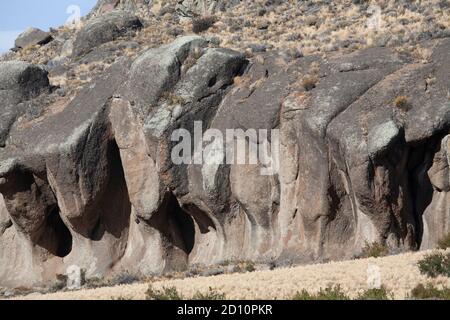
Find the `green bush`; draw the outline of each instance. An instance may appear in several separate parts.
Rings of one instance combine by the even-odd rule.
[[[442,238],[438,241],[438,248],[443,249],[445,249],[450,248],[450,233],[447,234],[447,235]]]
[[[314,300],[313,295],[312,295],[307,291],[304,288],[301,292],[297,292],[292,298],[292,300]]]
[[[419,284],[412,290],[410,294],[410,298],[421,299],[439,299],[450,300],[450,289],[448,288],[439,289],[430,284],[427,284],[427,286],[422,285],[424,284]]]
[[[249,261],[247,261],[246,263],[245,261],[245,266],[244,268],[246,272],[252,272],[256,271],[255,264],[253,262]]]
[[[437,253],[433,253],[426,256],[418,262],[418,267],[421,273],[433,278],[434,278],[440,275],[450,277],[450,253],[446,254],[446,255],[442,253],[438,252]]]
[[[356,299],[357,300],[389,300],[393,299],[393,294],[386,289],[385,287],[380,287],[382,288],[375,288],[369,289],[360,294]]]
[[[109,286],[109,282],[106,279],[98,277],[92,277],[94,278],[90,278],[86,279],[85,283],[85,287],[89,289],[93,289],[98,288],[105,287]]]
[[[175,287],[163,288],[161,290],[155,289],[150,285],[146,293],[146,300],[184,300],[183,296],[179,293]]]
[[[225,294],[221,293],[210,287],[208,292],[207,293],[203,293],[199,292],[195,293],[192,299],[193,300],[225,300],[226,298]]]
[[[111,300],[116,301],[129,301],[134,300],[131,297],[121,296],[117,297],[112,297]]]
[[[333,287],[330,286],[324,289],[320,289],[320,291],[316,294],[311,294],[306,291],[307,290],[302,290],[301,292],[297,292],[292,298],[292,300],[350,300],[350,299],[342,290],[340,286],[341,285],[337,285]]]
[[[146,300],[225,300],[226,298],[225,294],[221,293],[210,287],[208,292],[205,293],[197,292],[190,298],[185,297],[180,293],[178,291],[175,287],[164,287],[159,290],[154,288],[150,285],[146,293]]]

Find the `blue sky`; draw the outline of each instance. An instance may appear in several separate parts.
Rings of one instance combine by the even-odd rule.
[[[82,16],[88,13],[98,0],[0,0],[0,53],[3,53],[14,46],[14,41],[18,34],[22,32],[29,27],[36,27],[47,31],[51,27],[56,27],[64,24],[74,12],[68,13],[67,11],[70,6],[78,6]]]

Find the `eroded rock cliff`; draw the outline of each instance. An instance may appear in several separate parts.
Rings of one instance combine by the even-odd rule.
[[[413,56],[388,48],[370,48],[347,54],[337,53],[295,58],[281,51],[263,53],[250,58],[236,51],[216,46],[200,36],[184,36],[169,44],[139,53],[136,58],[123,56],[73,96],[65,100],[54,100],[55,91],[41,67],[21,62],[0,63],[1,126],[0,179],[0,284],[6,286],[32,285],[52,280],[74,263],[85,270],[88,277],[109,275],[125,271],[146,275],[186,269],[191,264],[213,264],[228,260],[287,261],[299,262],[349,258],[359,253],[365,242],[382,242],[393,251],[432,248],[441,236],[449,232],[450,210],[450,39],[446,38],[420,43],[432,51],[425,61],[417,61]],[[171,137],[175,130],[182,129],[193,136],[198,120],[203,130],[214,129],[225,136],[227,129],[279,129],[280,168],[274,175],[261,175],[264,164],[174,164],[171,155],[176,144]],[[112,41],[123,32],[139,28],[138,18],[125,14],[118,21],[117,15],[109,13],[107,20],[94,20],[77,33],[74,57],[83,57],[95,46]],[[262,143],[250,136],[244,140],[249,154],[253,145]],[[27,116],[37,100],[42,109],[38,116]],[[99,30],[106,25],[117,31],[107,38]],[[205,159],[218,155],[206,152]]]

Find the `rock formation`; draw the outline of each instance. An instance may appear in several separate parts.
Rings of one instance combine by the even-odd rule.
[[[15,42],[16,49],[17,48],[25,48],[32,45],[44,45],[48,43],[53,40],[53,39],[50,33],[42,31],[42,30],[34,28],[30,28],[26,30],[26,31],[19,35]]]
[[[239,52],[215,46],[202,37],[190,35],[178,38],[171,43],[140,53],[137,58],[123,56],[63,105],[47,104],[38,117],[24,117],[35,99],[55,95],[43,67],[17,62],[0,62],[0,129],[0,286],[35,285],[51,281],[71,265],[85,269],[87,277],[106,276],[125,271],[146,275],[186,269],[193,264],[215,264],[227,260],[299,262],[350,258],[359,253],[366,241],[385,243],[392,251],[432,248],[439,238],[450,231],[450,38],[433,40],[422,44],[432,50],[427,62],[419,63],[410,56],[388,48],[370,48],[347,54],[336,53],[295,58],[283,52],[272,51],[249,58]],[[179,128],[194,136],[195,126],[200,120],[204,130],[213,129],[225,135],[227,129],[279,129],[280,155],[279,171],[273,175],[262,175],[263,164],[174,164],[171,157],[175,144],[171,134]],[[141,28],[140,20],[129,13],[114,11],[89,21],[75,36],[73,58],[82,57],[93,48],[116,39],[121,34]],[[250,136],[244,140],[250,157],[253,145],[262,143]],[[205,159],[218,155],[206,152]]]

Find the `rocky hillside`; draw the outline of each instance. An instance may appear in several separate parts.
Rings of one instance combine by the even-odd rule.
[[[368,1],[184,1],[102,0],[80,24],[44,31],[31,29],[17,38],[15,51],[2,56],[0,66],[0,286],[30,286],[52,281],[72,264],[81,267],[88,277],[110,276],[124,271],[144,275],[187,269],[190,265],[210,265],[229,260],[271,261],[277,265],[348,258],[358,254],[366,242],[380,242],[392,252],[431,248],[450,230],[450,8],[447,1],[378,1],[375,7]],[[249,135],[244,141],[250,157],[265,141],[268,147],[279,146],[279,170],[269,176],[261,174],[264,164],[220,164],[208,162],[176,164],[171,156],[176,147],[173,132],[194,133],[200,120],[202,129],[225,134],[227,129],[279,130],[279,138],[262,141]],[[210,150],[203,153],[204,160],[226,157]],[[232,136],[231,146],[240,142]]]

